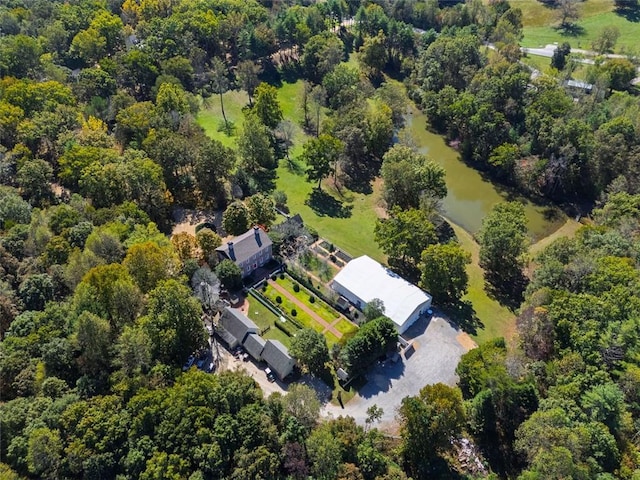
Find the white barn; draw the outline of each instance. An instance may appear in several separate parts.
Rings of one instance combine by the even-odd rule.
[[[394,322],[399,333],[403,333],[422,315],[431,307],[432,297],[416,286],[407,281],[368,256],[362,256],[350,261],[334,278],[331,285],[334,290],[348,300],[361,311],[369,301],[378,298],[383,302],[385,309],[385,315]]]

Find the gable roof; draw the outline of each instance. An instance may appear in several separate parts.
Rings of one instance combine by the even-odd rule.
[[[367,256],[362,256],[352,260],[335,276],[333,281],[340,285],[357,297],[367,303],[376,298],[380,299],[383,303],[385,308],[385,315],[391,319],[397,326],[402,326],[418,307],[431,300],[431,296],[374,260]]]
[[[220,324],[225,331],[239,342],[242,343],[248,333],[259,333],[259,329],[255,323],[247,317],[239,310],[227,306],[222,313],[220,320]]]
[[[266,342],[262,337],[255,333],[251,333],[247,335],[247,336],[243,344],[243,346],[252,358],[256,360],[261,360],[261,355],[265,346]]]
[[[262,356],[263,360],[275,371],[281,379],[287,376],[291,371],[295,360],[288,354],[288,350],[282,343],[277,340],[270,340],[272,339],[266,341]]]
[[[247,260],[252,256],[266,248],[272,245],[272,241],[263,229],[256,225],[245,233],[234,238],[225,244],[215,250],[222,253],[229,259],[237,263],[241,263]]]

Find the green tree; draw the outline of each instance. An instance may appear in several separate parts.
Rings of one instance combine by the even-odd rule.
[[[284,412],[296,419],[298,423],[304,427],[310,432],[316,424],[319,416],[321,404],[316,392],[313,388],[302,384],[293,384],[290,388],[287,394],[282,400]]]
[[[577,0],[559,0],[557,6],[558,4],[558,17],[560,21],[560,26],[565,29],[569,27],[575,23],[579,19],[580,13],[579,8],[579,4]]]
[[[607,53],[613,49],[620,35],[620,32],[617,26],[605,26],[596,39],[592,42],[592,49],[601,54]]]
[[[165,247],[161,247],[153,242],[146,242],[142,243],[138,243],[130,247],[122,263],[127,269],[138,286],[143,293],[147,293],[154,289],[160,281],[165,280],[177,274],[179,269],[178,260],[172,249]]]
[[[140,320],[142,327],[147,333],[151,341],[153,354],[159,361],[169,364],[180,364],[193,352],[205,344],[205,333],[201,319],[202,309],[197,299],[193,297],[189,288],[175,280],[171,279],[159,282],[158,286],[149,293],[148,308],[147,315]]]
[[[301,329],[291,341],[290,353],[304,366],[313,374],[321,374],[325,369],[325,365],[329,360],[329,352],[325,338],[322,334],[311,329]]]
[[[260,121],[256,115],[250,112],[245,117],[242,131],[238,139],[238,150],[242,161],[241,166],[249,173],[254,174],[265,170],[271,170],[277,166],[271,144],[269,132],[266,126]]]
[[[613,90],[628,90],[630,86],[630,83],[636,75],[636,71],[634,66],[627,58],[614,58],[608,60],[601,68],[604,73],[608,76],[610,88]]]
[[[44,427],[36,428],[30,432],[28,440],[27,462],[28,468],[30,473],[37,475],[41,478],[53,480],[59,478],[59,472],[61,465],[63,445],[58,431]]]
[[[381,170],[381,176],[384,181],[383,195],[389,211],[396,206],[404,210],[412,208],[419,208],[422,197],[441,199],[447,195],[447,188],[445,182],[445,172],[443,168],[424,156],[403,145],[395,145],[384,155]]]
[[[567,56],[571,53],[571,48],[569,43],[564,42],[554,50],[553,55],[551,59],[551,66],[561,71],[565,68],[566,64],[566,60]]]
[[[214,265],[216,261],[216,249],[222,244],[222,240],[218,234],[208,228],[203,228],[196,233],[196,240],[202,254],[202,258],[211,265]]]
[[[341,62],[344,52],[344,44],[338,37],[328,32],[324,32],[310,38],[308,42],[304,45],[304,51],[300,61],[305,73],[305,77],[317,84],[322,82],[325,75],[330,72]]]
[[[307,174],[309,180],[318,180],[318,189],[320,189],[322,180],[327,177],[332,173],[335,175],[337,164],[343,145],[341,141],[327,134],[322,134],[317,138],[313,138],[307,141],[304,145],[301,157],[308,167]]]
[[[482,222],[482,227],[478,235],[480,246],[480,265],[485,271],[485,278],[495,287],[519,298],[523,286],[522,269],[524,265],[523,257],[527,247],[527,234],[526,219],[523,206],[515,201],[496,204]]]
[[[402,453],[410,473],[416,478],[426,478],[429,474],[434,459],[437,455],[452,450],[451,440],[461,434],[465,421],[465,415],[461,392],[456,388],[440,383],[424,386],[417,397],[405,397],[402,401],[399,411],[401,422]]]
[[[45,205],[50,202],[53,196],[51,188],[51,184],[53,179],[53,169],[46,161],[37,159],[24,162],[17,172],[17,180],[23,195],[35,205]]]
[[[387,39],[383,32],[379,31],[377,35],[366,38],[359,52],[359,60],[364,70],[368,72],[371,77],[378,78],[381,74],[387,62],[388,58],[386,44]]]
[[[108,265],[102,265],[92,268],[84,277],[74,292],[74,305],[77,312],[88,311],[100,317],[108,320],[111,326],[111,330],[114,335],[119,333],[124,325],[131,324],[138,314],[142,305],[142,297],[140,292],[126,268],[118,263]]]
[[[365,323],[357,332],[354,337],[348,340],[340,352],[339,361],[342,367],[348,372],[350,376],[356,376],[364,372],[376,359],[385,354],[396,346],[398,334],[394,324],[389,318],[383,316]]]
[[[262,124],[272,130],[276,128],[279,123],[283,120],[283,114],[277,96],[277,88],[264,82],[257,86],[255,103],[253,110]]]
[[[221,283],[229,290],[236,290],[242,287],[242,270],[232,260],[224,259],[216,266],[215,273]]]
[[[276,218],[276,213],[274,200],[270,197],[266,195],[258,193],[249,197],[245,200],[245,204],[248,211],[250,224],[253,225],[260,225],[269,228]]]
[[[367,303],[363,310],[363,313],[367,321],[370,321],[385,315],[385,309],[384,302],[378,298],[374,298]]]
[[[390,265],[398,267],[405,273],[415,277],[417,273],[417,268],[421,260],[422,253],[428,246],[437,242],[437,238],[435,228],[424,211],[418,209],[402,210],[396,207],[390,212],[390,218],[378,220],[374,230],[374,238],[383,251],[389,258]]]
[[[225,232],[230,235],[239,235],[246,232],[250,228],[251,214],[249,210],[245,204],[239,201],[236,201],[228,206],[224,213],[222,222]]]
[[[451,243],[430,245],[422,252],[420,268],[421,272],[420,286],[432,294],[436,301],[446,303],[450,302],[454,303],[460,301],[461,297],[466,293],[468,284],[468,275],[465,267],[471,263],[471,255],[462,249],[457,243]]]
[[[234,150],[225,147],[219,142],[215,140],[205,140],[205,143],[201,147],[194,163],[194,174],[197,185],[202,197],[205,202],[213,200],[216,206],[222,206],[226,200],[226,196],[224,187],[224,183],[235,166],[236,160],[236,154]]]
[[[258,77],[262,72],[262,67],[250,60],[246,60],[239,62],[236,68],[236,75],[241,86],[248,94],[250,108],[253,106],[252,100],[256,89],[260,82]]]
[[[311,465],[311,469],[314,477],[320,480],[328,480],[337,478],[338,467],[341,462],[341,451],[340,446],[333,436],[328,428],[323,426],[314,430],[308,438],[306,443],[307,451]]]
[[[46,303],[54,299],[54,285],[51,277],[47,274],[35,274],[27,277],[20,285],[18,291],[20,297],[25,306],[29,310],[44,310]]]
[[[80,354],[78,361],[81,371],[92,375],[96,375],[108,370],[110,363],[110,349],[112,342],[111,327],[109,322],[87,311],[81,313],[78,317],[76,328],[76,341]]]

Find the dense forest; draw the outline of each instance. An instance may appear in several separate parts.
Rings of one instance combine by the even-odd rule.
[[[388,480],[413,478],[640,479],[640,103],[631,84],[636,69],[626,58],[595,63],[588,72],[594,91],[575,100],[562,81],[562,70],[535,78],[519,60],[523,13],[502,0],[486,3],[476,0],[445,6],[433,0],[290,2],[240,0],[3,0],[0,11],[0,478],[257,479],[292,478]],[[375,236],[393,268],[430,290],[441,304],[459,302],[466,289],[468,254],[453,242],[437,204],[447,194],[443,168],[414,150],[402,127],[409,100],[425,110],[431,126],[458,147],[463,159],[514,190],[562,204],[597,205],[590,222],[572,238],[560,238],[527,263],[523,214],[516,203],[496,207],[478,234],[486,277],[517,309],[517,342],[497,339],[467,353],[458,366],[459,386],[426,385],[418,396],[404,398],[398,412],[398,436],[375,429],[376,411],[363,426],[350,418],[320,419],[320,404],[311,388],[294,384],[287,395],[265,397],[251,377],[234,371],[212,374],[180,368],[190,354],[206,344],[202,304],[191,288],[217,276],[211,269],[221,237],[209,230],[170,237],[172,206],[225,210],[223,229],[234,235],[257,223],[269,227],[287,197],[274,189],[275,169],[289,158],[293,132],[277,101],[276,86],[288,79],[304,79],[304,143],[300,154],[308,180],[321,185],[328,176],[353,191],[370,191],[372,180],[381,176],[388,217],[378,222]],[[209,138],[194,118],[199,109],[221,101],[220,130],[237,133],[236,149]],[[233,89],[247,92],[243,125],[235,125],[224,116],[223,93]],[[473,443],[484,468],[469,472],[456,456],[461,441]],[[215,272],[230,287],[223,267]]]

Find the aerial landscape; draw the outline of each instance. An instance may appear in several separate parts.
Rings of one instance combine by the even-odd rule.
[[[640,0],[0,0],[0,480],[71,479],[211,480],[640,479]]]

